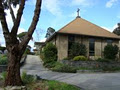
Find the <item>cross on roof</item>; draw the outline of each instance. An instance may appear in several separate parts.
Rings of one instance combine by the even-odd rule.
[[[79,14],[80,10],[78,7],[77,13],[77,17],[79,17],[80,18]]]

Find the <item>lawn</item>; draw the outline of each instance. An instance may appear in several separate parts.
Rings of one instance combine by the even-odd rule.
[[[81,89],[75,86],[64,83],[56,81],[50,80],[51,81],[45,80],[38,80],[40,81],[35,81],[37,82],[33,83],[26,85],[28,90],[79,90]]]
[[[81,89],[77,87],[72,85],[60,82],[51,80],[50,81],[48,80],[37,80],[36,82],[28,84],[26,84],[27,90],[79,90]],[[0,79],[0,88],[3,88],[3,81],[4,80]]]

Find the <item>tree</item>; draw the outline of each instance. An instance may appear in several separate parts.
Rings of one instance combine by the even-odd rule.
[[[8,52],[8,57],[9,61],[7,71],[7,76],[5,82],[5,86],[19,86],[23,84],[20,76],[20,61],[23,54],[29,41],[30,40],[38,22],[41,9],[41,6],[42,0],[36,0],[36,5],[33,18],[30,26],[28,30],[28,31],[24,37],[24,39],[20,42],[17,38],[17,34],[23,12],[25,4],[25,0],[0,0],[0,19],[2,27],[4,38],[5,38],[6,48]],[[13,21],[13,26],[11,30],[8,29],[8,24],[7,24],[5,15],[6,15],[4,10],[7,9],[5,8],[10,9],[10,13]],[[11,6],[11,5],[16,6],[18,4],[19,4],[19,8],[16,16],[15,18],[14,12]]]
[[[7,47],[4,47],[0,46],[0,49],[3,53],[4,51],[6,48]]]
[[[118,34],[116,35],[120,35],[120,23],[118,23],[118,27],[114,29],[113,33]]]
[[[47,32],[45,37],[48,38],[54,34],[55,33],[55,29],[54,29],[50,27],[47,29]]]
[[[28,33],[26,32],[22,32],[17,35],[17,36],[21,42],[24,38],[24,36]],[[31,37],[31,41],[33,38],[34,37]]]
[[[28,32],[23,32],[17,35],[17,36],[21,42],[24,38],[24,37],[27,33]]]

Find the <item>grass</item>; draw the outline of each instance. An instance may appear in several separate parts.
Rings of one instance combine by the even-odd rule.
[[[22,78],[25,79],[23,81],[25,85],[27,88],[27,90],[79,90],[81,89],[77,87],[66,83],[56,81],[52,80],[42,80],[44,79],[37,80],[33,82],[29,81],[30,80],[31,80],[32,75],[31,77],[27,77],[30,75],[24,75],[26,76]],[[4,79],[0,78],[0,88],[4,88],[3,85],[4,83]],[[26,84],[25,82],[27,81],[25,81],[27,78],[28,82]]]
[[[3,82],[4,83],[3,79],[0,78],[0,88],[4,87],[3,86]]]
[[[64,83],[52,80],[48,81],[49,80],[40,80],[38,81],[34,82],[36,83],[28,84],[27,86],[27,90],[79,90],[81,89],[75,86]]]
[[[76,73],[76,69],[77,71],[76,67],[74,67],[67,65],[57,62],[55,65],[56,66],[51,69],[53,71],[61,72],[72,73]]]

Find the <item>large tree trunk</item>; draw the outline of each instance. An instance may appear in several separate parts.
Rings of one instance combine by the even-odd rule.
[[[41,9],[41,6],[42,0],[36,0],[36,5],[33,18],[32,22],[29,28],[27,33],[22,41],[20,43],[17,39],[17,34],[20,23],[21,18],[22,16],[25,3],[26,0],[21,0],[21,3],[18,11],[17,16],[15,20],[15,22],[12,28],[11,32],[9,31],[8,26],[6,20],[4,9],[3,5],[2,4],[2,0],[0,0],[0,19],[3,31],[3,32],[5,39],[6,43],[6,47],[8,51],[8,58],[9,60],[7,72],[7,77],[5,81],[5,86],[21,86],[23,84],[20,76],[20,60],[25,50],[28,43],[31,38],[34,31],[38,22]]]
[[[9,62],[7,70],[7,77],[5,81],[5,86],[21,86],[23,84],[20,76],[20,61],[21,55],[18,55],[21,53],[17,52],[20,50],[18,50],[18,46],[16,45],[17,46],[12,46],[12,48],[10,47],[9,46],[10,50],[9,48],[10,52],[9,50],[8,60]]]

